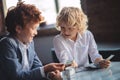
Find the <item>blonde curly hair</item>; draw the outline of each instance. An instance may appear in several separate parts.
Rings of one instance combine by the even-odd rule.
[[[66,26],[74,26],[74,25],[78,27],[79,28],[79,32],[82,33],[86,30],[88,26],[87,25],[88,20],[86,15],[84,14],[82,10],[76,7],[64,7],[60,12],[57,17],[56,20],[56,27],[58,30],[62,30],[60,28],[61,24],[64,24]]]

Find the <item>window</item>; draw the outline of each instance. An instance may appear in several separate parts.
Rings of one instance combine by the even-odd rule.
[[[23,0],[21,1],[25,1],[25,3],[28,3],[36,5],[42,12],[42,14],[45,18],[46,23],[49,25],[50,24],[54,24],[56,20],[57,12],[62,8],[65,6],[73,6],[80,7],[80,0]],[[12,6],[16,6],[17,2],[21,0],[7,0],[6,1],[6,3],[7,9]]]
[[[59,33],[55,28],[56,17],[58,12],[64,7],[67,6],[73,6],[81,8],[80,1],[81,0],[5,0],[6,2],[6,9],[7,9],[12,6],[16,6],[17,2],[20,1],[25,1],[25,3],[33,4],[37,6],[35,7],[38,7],[42,13],[43,17],[44,15],[45,20],[46,24],[45,22],[45,27],[43,27],[40,25],[42,27],[38,27],[41,29],[39,30],[38,31],[38,35],[41,36],[53,35]]]
[[[59,4],[60,8],[61,9],[66,6],[73,6],[81,8],[80,1],[81,0],[59,0]]]

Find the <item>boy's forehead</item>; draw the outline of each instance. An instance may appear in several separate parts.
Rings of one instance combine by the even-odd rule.
[[[68,25],[59,26],[62,28],[66,27],[67,28],[74,28],[74,26]]]
[[[66,22],[65,24],[65,22],[63,23],[59,26],[64,27],[71,27],[75,24],[71,23],[71,24]]]
[[[59,26],[64,27],[70,26],[66,23],[63,23]]]
[[[24,27],[39,27],[39,23],[38,22],[34,23],[36,22],[31,22],[25,25],[27,26]]]

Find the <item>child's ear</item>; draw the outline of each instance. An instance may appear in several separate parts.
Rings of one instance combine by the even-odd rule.
[[[16,30],[17,33],[20,33],[22,31],[22,27],[18,25],[17,25],[15,30]]]

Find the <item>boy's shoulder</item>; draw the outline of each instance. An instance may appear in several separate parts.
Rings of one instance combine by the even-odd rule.
[[[91,35],[93,33],[89,30],[87,30],[83,32],[83,35]]]
[[[12,45],[17,46],[17,43],[15,38],[10,36],[6,36],[0,39],[0,45]]]
[[[59,34],[55,36],[54,39],[55,40],[63,40],[61,41],[65,40],[63,36],[60,34]]]
[[[59,34],[54,37],[55,38],[62,38],[64,37],[60,34]]]

